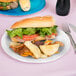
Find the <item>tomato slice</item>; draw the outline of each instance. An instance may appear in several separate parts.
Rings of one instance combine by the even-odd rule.
[[[57,33],[53,33],[51,34],[57,36]]]
[[[57,33],[53,33],[50,35],[48,35],[45,37],[51,38],[52,36],[52,35],[57,36]]]
[[[24,41],[28,41],[32,40],[40,35],[36,34],[33,34],[35,35],[23,35],[23,39]]]
[[[39,36],[39,34],[36,34],[32,35],[23,35],[23,36],[22,40],[26,41],[30,41]],[[51,38],[53,34],[55,36],[57,36],[57,33],[52,33],[52,35],[46,35],[48,36],[45,37]],[[20,37],[19,36],[19,38],[20,38]]]

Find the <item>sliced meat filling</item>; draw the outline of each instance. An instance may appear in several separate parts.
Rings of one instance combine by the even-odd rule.
[[[30,41],[34,41],[32,40],[37,41],[49,39],[54,39],[55,37],[55,35],[48,36],[44,37],[39,36],[35,37],[33,35],[29,36],[28,35],[24,35],[22,39],[18,36],[16,36],[10,39],[15,42],[21,42]]]
[[[33,41],[34,44],[38,46],[40,45],[44,45],[44,41],[34,41],[36,42]]]

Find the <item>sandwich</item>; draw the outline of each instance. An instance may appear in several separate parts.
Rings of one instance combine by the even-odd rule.
[[[59,48],[61,43],[59,42],[53,42],[52,38],[53,40],[57,35],[57,26],[55,24],[55,19],[54,21],[53,17],[49,16],[44,16],[42,17],[36,17],[24,19],[20,21],[17,22],[11,26],[11,29],[13,30],[7,30],[8,35],[10,38],[11,39],[10,48],[12,48],[12,50],[20,55],[25,57],[29,56],[33,56],[32,57],[37,59],[40,58],[47,58],[47,57],[52,55],[56,53],[57,52]]]
[[[7,30],[8,34],[10,37],[12,41],[17,42],[21,42],[35,40],[35,41],[48,39],[52,39],[56,37],[57,35],[57,25],[56,27],[54,19],[50,16],[46,16],[42,17],[35,17],[22,20],[17,22],[11,26],[11,30],[12,28],[11,32],[10,30]]]
[[[7,10],[14,9],[18,7],[18,0],[0,0],[0,10]]]

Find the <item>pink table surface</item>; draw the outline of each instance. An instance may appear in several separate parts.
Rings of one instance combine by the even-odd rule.
[[[25,18],[37,16],[51,15],[55,18],[56,22],[56,24],[58,24],[61,28],[62,23],[66,22],[71,23],[75,25],[76,25],[76,0],[71,0],[71,10],[68,16],[62,17],[63,16],[58,16],[55,12],[55,10],[56,0],[46,0],[46,5],[44,9],[37,13],[30,15],[17,17],[11,16],[1,15],[0,13],[0,76],[76,76],[76,55],[73,50],[72,45],[69,50],[69,51],[66,55],[59,59],[55,61],[44,64],[30,64],[21,62],[14,59],[8,56],[3,50],[1,46],[1,38],[6,29],[7,28],[8,28],[14,23],[17,21],[18,21]],[[75,40],[76,40],[76,36],[75,32],[72,31],[72,35],[74,39]]]

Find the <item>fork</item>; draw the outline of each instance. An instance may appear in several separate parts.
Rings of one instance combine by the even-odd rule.
[[[62,25],[62,28],[65,33],[69,36],[71,43],[76,54],[76,44],[72,37],[71,32],[69,26],[70,25],[66,23]]]

